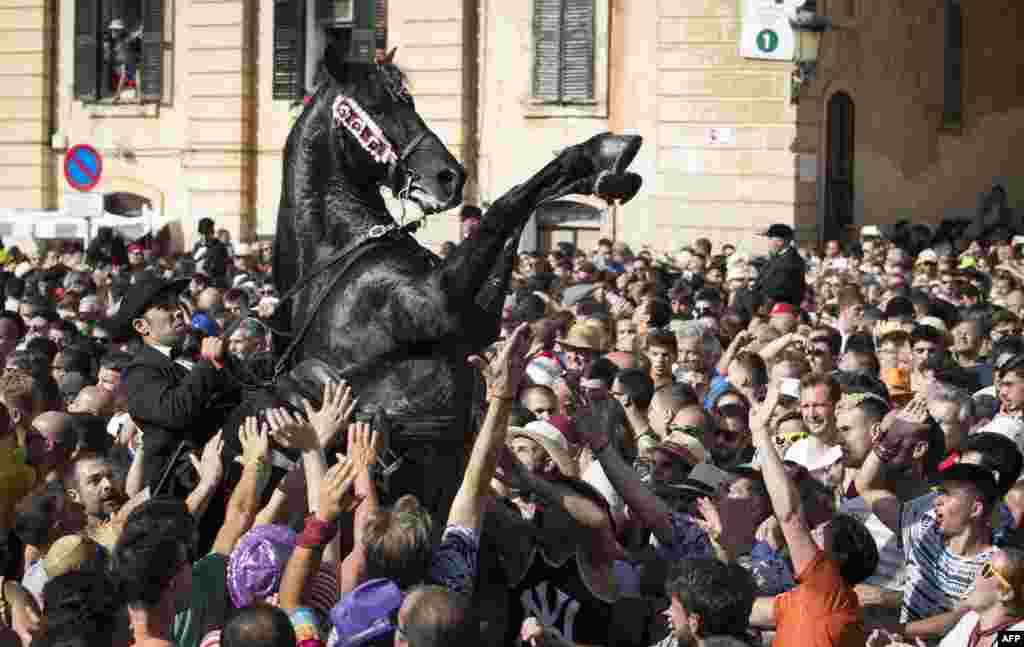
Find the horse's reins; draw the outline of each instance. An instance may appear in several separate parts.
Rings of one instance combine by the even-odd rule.
[[[418,175],[408,167],[407,160],[420,146],[430,132],[424,129],[409,141],[402,149],[400,154],[395,155],[393,146],[381,129],[354,99],[339,94],[333,110],[335,128],[345,128],[370,155],[372,159],[388,162],[387,183],[403,204],[402,224],[394,223],[373,225],[368,231],[299,279],[280,299],[281,303],[293,299],[316,278],[329,269],[340,266],[318,296],[298,332],[293,337],[275,366],[274,375],[275,379],[284,372],[291,357],[305,336],[324,301],[347,270],[367,252],[388,242],[401,240],[401,234],[410,234],[418,229],[423,217],[405,225],[404,201]],[[405,187],[398,190],[399,173],[405,173]],[[354,123],[353,116],[363,121]]]

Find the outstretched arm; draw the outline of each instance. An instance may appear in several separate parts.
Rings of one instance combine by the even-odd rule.
[[[760,451],[763,478],[771,501],[775,516],[779,521],[788,546],[795,574],[803,572],[816,556],[819,550],[811,535],[799,495],[794,484],[787,474],[773,443],[767,422],[778,402],[778,390],[774,387],[769,390],[766,402],[751,412],[751,428],[753,435],[754,444]]]
[[[482,371],[487,382],[488,410],[480,432],[475,441],[461,486],[455,496],[449,513],[448,524],[461,526],[479,532],[482,526],[485,505],[490,489],[489,485],[495,474],[500,452],[505,445],[509,415],[525,371],[527,350],[530,344],[528,323],[518,327],[493,360],[486,365],[481,357],[471,358],[472,364]]]
[[[616,428],[624,422],[624,415],[621,405],[615,400],[596,401],[579,416],[577,428],[587,434],[587,441],[613,487],[622,496],[632,515],[652,531],[662,544],[669,544],[672,540],[671,510],[665,502],[651,491],[638,474],[622,457],[609,442]]]

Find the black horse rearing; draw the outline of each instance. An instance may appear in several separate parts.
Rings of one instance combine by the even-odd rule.
[[[274,279],[281,292],[295,289],[295,298],[284,308],[294,338],[289,355],[299,382],[344,378],[358,395],[360,411],[387,423],[390,455],[402,458],[389,483],[390,498],[412,492],[433,512],[445,514],[464,472],[464,443],[469,436],[476,377],[466,360],[497,339],[501,312],[519,232],[539,202],[571,194],[597,194],[626,202],[639,190],[640,177],[625,171],[640,147],[640,137],[600,135],[564,151],[536,175],[495,202],[474,235],[442,261],[397,227],[379,194],[382,185],[431,214],[460,204],[465,171],[420,117],[390,57],[381,64],[344,63],[328,51],[325,80],[292,129],[285,150],[284,182],[275,242]]]

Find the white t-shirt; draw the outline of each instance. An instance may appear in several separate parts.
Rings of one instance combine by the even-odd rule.
[[[978,624],[980,617],[978,613],[974,611],[968,611],[960,620],[950,632],[939,642],[939,647],[967,647],[970,643],[971,636]],[[1024,620],[1005,628],[1011,630],[1024,630]]]
[[[901,622],[917,620],[952,610],[960,601],[972,586],[977,575],[985,563],[991,559],[994,549],[990,548],[970,557],[961,557],[949,551],[937,526],[934,509],[935,494],[931,493],[905,503],[902,507],[901,518],[901,538],[906,559],[906,581],[901,612]]]
[[[625,516],[625,503],[623,498],[614,487],[608,478],[599,461],[594,460],[584,473],[581,475],[581,479],[599,491],[607,502],[611,511],[613,518],[618,524]]]
[[[900,543],[900,538],[874,514],[868,503],[862,496],[841,501],[839,512],[854,517],[863,523],[875,541],[879,554],[879,562],[875,573],[866,579],[866,583],[886,589],[897,591],[903,590],[906,576],[906,559]]]

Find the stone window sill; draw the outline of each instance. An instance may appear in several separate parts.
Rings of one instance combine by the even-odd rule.
[[[124,103],[120,104],[104,103],[84,103],[83,106],[91,119],[126,118],[158,118],[160,103],[130,104]]]
[[[607,118],[607,104],[598,101],[578,102],[564,104],[532,100],[525,105],[524,116],[528,118],[549,118],[572,117],[595,118],[602,119]]]

